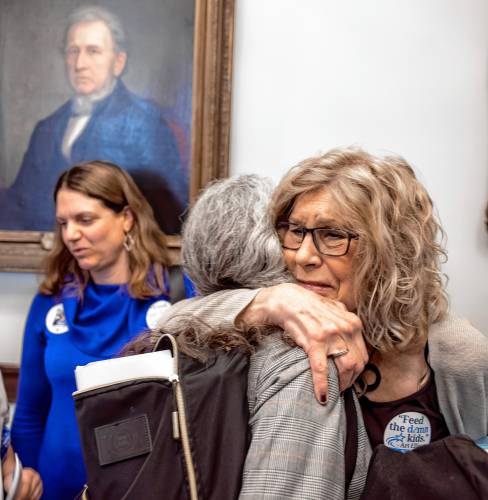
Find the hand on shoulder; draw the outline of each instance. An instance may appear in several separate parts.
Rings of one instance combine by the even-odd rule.
[[[309,356],[316,398],[323,404],[327,400],[327,358],[347,349],[347,354],[334,358],[338,370],[341,391],[350,386],[362,371],[367,361],[368,356],[362,333],[362,324],[358,316],[348,311],[342,303],[322,297],[295,284],[287,283],[261,289],[252,302],[242,311],[237,320],[251,326],[258,325],[276,325],[283,329],[286,335],[290,336]]]

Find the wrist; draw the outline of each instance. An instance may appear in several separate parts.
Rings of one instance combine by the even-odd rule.
[[[278,289],[284,285],[277,285],[269,287],[263,288],[258,291],[251,302],[241,312],[237,317],[235,324],[248,327],[267,326],[281,326],[280,313],[280,300],[278,297],[282,291]]]
[[[275,326],[283,328],[284,324],[285,309],[289,301],[291,289],[289,289],[292,284],[281,284],[261,289],[255,298],[253,306],[255,316],[261,325],[270,326]]]

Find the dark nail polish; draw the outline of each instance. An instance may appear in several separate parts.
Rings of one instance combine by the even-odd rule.
[[[326,404],[327,402],[327,396],[325,395],[321,395],[320,400],[321,404]]]

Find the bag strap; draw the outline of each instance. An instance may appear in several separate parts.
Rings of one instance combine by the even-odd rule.
[[[153,352],[163,349],[170,348],[173,359],[173,374],[169,380],[172,384],[176,406],[176,410],[173,414],[173,435],[175,439],[181,440],[184,461],[185,465],[190,496],[190,500],[199,500],[198,491],[198,487],[189,434],[184,395],[180,378],[180,370],[179,351],[177,342],[174,336],[170,334],[163,334],[157,340],[153,348]],[[130,489],[121,500],[126,500],[133,497]],[[178,430],[175,432],[175,423]],[[141,469],[139,474],[143,471]]]
[[[169,293],[171,305],[175,303],[186,298],[185,287],[183,275],[182,266],[178,265],[174,265],[167,268],[168,272],[169,282]]]
[[[346,417],[346,431],[345,454],[345,487],[346,497],[355,470],[358,450],[358,426],[356,406],[355,405],[353,395],[353,388],[351,387],[344,392],[344,398]]]

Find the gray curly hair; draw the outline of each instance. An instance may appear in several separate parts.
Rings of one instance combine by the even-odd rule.
[[[289,281],[290,277],[285,270],[279,241],[271,223],[268,207],[272,191],[271,181],[255,175],[246,175],[238,177],[215,181],[206,188],[193,207],[183,228],[182,260],[185,270],[201,295],[207,295],[223,289],[242,288],[259,288]]]
[[[288,282],[293,280],[286,270],[278,237],[271,223],[268,207],[272,191],[271,181],[256,175],[245,175],[240,177],[217,180],[206,187],[191,210],[183,228],[182,258],[184,269],[201,295],[208,295],[221,290],[236,288],[258,288]],[[124,348],[123,355],[130,355],[150,351],[162,333],[170,333],[177,337],[180,351],[204,361],[206,348],[229,350],[240,346],[250,354],[268,329],[262,325],[245,331],[238,329],[212,328],[199,318],[180,314],[160,329],[145,333]]]

